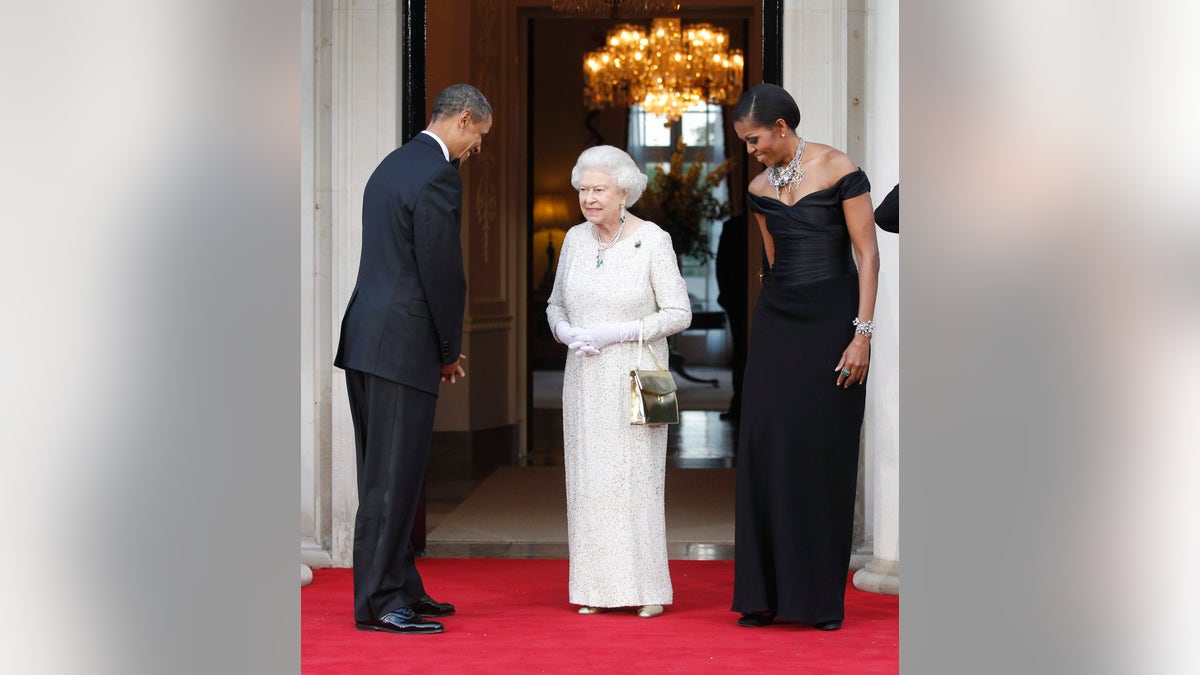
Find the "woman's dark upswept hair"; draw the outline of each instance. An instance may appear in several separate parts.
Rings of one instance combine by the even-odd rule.
[[[793,97],[784,89],[778,85],[763,83],[754,86],[743,93],[733,110],[733,118],[735,122],[746,120],[762,126],[771,126],[780,118],[793,130],[797,129],[801,118],[800,111]]]

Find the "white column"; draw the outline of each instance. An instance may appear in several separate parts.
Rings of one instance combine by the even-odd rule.
[[[850,4],[861,5],[864,0],[786,0],[784,10],[783,86],[796,100],[801,112],[799,132],[803,137],[852,153],[852,158],[861,163],[863,159],[849,148],[851,138],[857,139],[864,135],[860,115],[852,119],[857,129],[851,129],[852,120],[849,112],[849,92],[853,81],[860,89],[863,78],[861,55],[851,54],[851,48],[862,50],[861,41],[850,40]],[[861,463],[862,472],[856,506],[856,529],[861,516],[862,548],[855,548],[850,567],[860,567],[867,562],[873,527],[873,464],[870,443],[863,442]],[[868,396],[864,435],[869,434],[871,402]]]
[[[899,592],[899,236],[877,229],[881,261],[880,281],[875,314],[876,332],[872,340],[872,365],[869,387],[870,415],[866,423],[866,443],[870,449],[873,464],[871,493],[873,497],[873,559],[854,575],[854,585],[861,590],[892,594]],[[867,0],[867,84],[866,88],[867,158],[865,164],[872,181],[874,201],[877,205],[899,180],[899,0]]]
[[[800,134],[805,137],[844,150],[847,146],[848,29],[846,0],[787,0],[784,7],[783,36],[783,85],[796,100],[801,112]]]
[[[361,202],[364,185],[382,158],[399,145],[399,102],[400,15],[397,0],[335,0],[333,16],[332,186],[333,256],[331,329],[336,343],[341,317],[356,280],[361,244]],[[354,517],[358,505],[353,427],[347,401],[344,373],[335,369],[332,379],[332,531],[331,554],[334,566],[351,565]]]
[[[305,107],[301,120],[307,142],[302,152],[302,326],[301,403],[302,407],[301,476],[301,562],[310,567],[350,565],[357,498],[353,427],[347,402],[344,373],[332,366],[341,317],[356,279],[361,237],[361,198],[366,180],[382,158],[399,145],[400,10],[397,0],[307,0],[302,9],[302,91]]]
[[[784,10],[784,46],[783,85],[797,99],[801,112],[800,134],[845,150],[856,149],[854,158],[871,177],[874,200],[877,204],[898,180],[899,136],[898,0],[786,0]],[[880,231],[881,276],[875,318],[879,326],[872,347],[872,366],[864,428],[864,491],[858,496],[865,512],[863,536],[874,558],[855,574],[855,585],[866,590],[898,593],[898,415],[899,411],[898,320],[898,237]],[[863,105],[862,119],[849,111]],[[866,26],[865,39],[856,32]]]
[[[300,365],[301,379],[300,405],[301,409],[301,439],[300,443],[301,463],[301,541],[317,541],[316,512],[315,409],[308,404],[314,397],[313,342],[315,338],[313,327],[313,308],[314,294],[311,271],[315,266],[312,247],[314,213],[313,150],[314,60],[301,56],[301,152],[300,163],[301,185],[300,239],[301,253],[300,285],[301,295],[301,361]],[[312,0],[303,0],[301,8],[301,29],[300,42],[302,55],[312,54],[314,41],[314,16]]]

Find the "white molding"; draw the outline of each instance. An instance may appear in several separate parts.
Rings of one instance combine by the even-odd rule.
[[[786,0],[784,8],[784,86],[796,99],[802,113],[800,131],[806,138],[848,151],[852,133],[862,157],[853,157],[871,178],[875,204],[899,181],[899,16],[897,0]],[[870,547],[879,560],[898,562],[899,534],[899,364],[898,237],[879,231],[881,265],[880,282],[875,318],[887,330],[874,338],[869,398],[864,423],[862,508],[863,512],[863,544]],[[853,90],[864,108],[855,118],[856,129],[849,128],[852,102],[848,93]],[[851,26],[867,34],[856,33],[851,41]]]
[[[320,543],[308,538],[301,539],[301,549],[300,551],[301,563],[312,568],[324,568],[334,566],[329,552]]]
[[[317,537],[318,492],[316,440],[316,426],[315,343],[319,332],[316,327],[316,299],[314,272],[317,268],[315,245],[315,180],[314,175],[316,86],[315,81],[316,65],[313,56],[315,49],[315,20],[312,0],[303,0],[301,15],[300,58],[301,83],[300,206],[300,292],[301,314],[300,337],[301,378],[300,395],[301,435],[300,440],[301,488],[301,510],[300,531],[302,536]]]
[[[330,336],[329,354],[319,355],[325,361],[331,361],[339,332],[341,316],[356,281],[361,240],[361,203],[363,187],[380,160],[399,144],[400,11],[396,0],[365,2],[357,0],[331,0],[330,22],[331,96],[329,114],[331,188],[329,202],[331,231],[328,245],[330,265],[329,294],[321,298],[325,326]],[[351,565],[354,515],[357,509],[357,485],[353,426],[346,398],[345,381],[341,371],[329,366],[327,396],[317,404],[329,411],[330,476],[328,493],[323,495],[329,505],[329,551],[333,565]]]
[[[899,459],[900,449],[899,426],[900,407],[899,312],[899,236],[877,230],[881,264],[875,319],[882,328],[873,339],[872,372],[868,395],[873,403],[871,417],[867,420],[874,472],[871,489],[873,497],[874,547],[877,561],[897,562],[894,574],[898,575],[899,547]],[[866,135],[873,199],[877,205],[899,180],[899,88],[899,9],[897,0],[868,0],[867,29],[868,78],[865,89],[868,102]],[[869,583],[872,587],[892,588],[892,568],[880,562],[874,571],[879,573]],[[898,577],[893,584],[898,589]]]
[[[806,138],[841,149],[846,147],[847,133],[848,51],[848,12],[846,0],[788,0],[784,6],[783,85],[796,99],[801,111],[800,133]]]
[[[327,315],[334,335],[339,335],[340,318],[353,287],[357,272],[357,259],[353,252],[359,251],[360,229],[354,225],[360,218],[351,189],[353,181],[353,102],[355,91],[355,80],[353,76],[354,30],[351,12],[335,1],[335,8],[331,15],[332,38],[331,129],[332,142],[330,155],[331,171],[332,268],[331,289],[331,305],[334,310]],[[335,378],[328,404],[332,407],[331,424],[331,492],[328,496],[331,506],[330,554],[333,560],[344,563],[350,561],[353,541],[353,527],[346,528],[346,513],[352,513],[357,505],[353,491],[356,485],[353,460],[353,431],[347,403],[338,396],[346,396],[344,378]]]
[[[889,595],[899,595],[900,589],[899,562],[895,561],[872,558],[869,562],[856,571],[853,577],[853,585],[860,590]]]

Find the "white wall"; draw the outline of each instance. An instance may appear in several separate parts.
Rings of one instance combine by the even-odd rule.
[[[341,318],[356,278],[360,243],[361,197],[364,184],[382,157],[399,145],[400,10],[397,0],[307,0],[304,10],[302,48],[305,61],[302,88],[305,141],[302,152],[303,200],[302,217],[303,243],[301,404],[302,408],[302,561],[314,566],[350,564],[357,497],[353,434],[342,373],[331,365]]]
[[[868,426],[867,441],[874,453],[874,557],[895,562],[899,560],[899,279],[899,236],[877,229],[881,260],[880,283],[875,316],[877,331],[873,339],[873,361],[869,395],[872,401]],[[869,0],[867,28],[867,148],[871,171],[873,199],[877,205],[899,180],[900,149],[899,124],[899,0]]]
[[[804,137],[848,151],[871,178],[873,203],[878,204],[899,179],[899,0],[787,0],[784,5],[784,43],[783,86],[796,98],[802,113],[800,132]],[[898,561],[899,341],[898,236],[877,230],[881,261],[880,282],[874,319],[878,327],[872,342],[872,363],[864,428],[864,543],[870,545],[876,558]]]

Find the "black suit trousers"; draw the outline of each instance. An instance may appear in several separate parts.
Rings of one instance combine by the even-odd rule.
[[[412,605],[426,593],[415,565],[415,552],[411,537],[427,464],[437,396],[367,373],[348,368],[346,372],[348,395],[355,434],[359,505],[355,521],[353,553],[354,607],[356,621],[372,621],[397,608]]]

